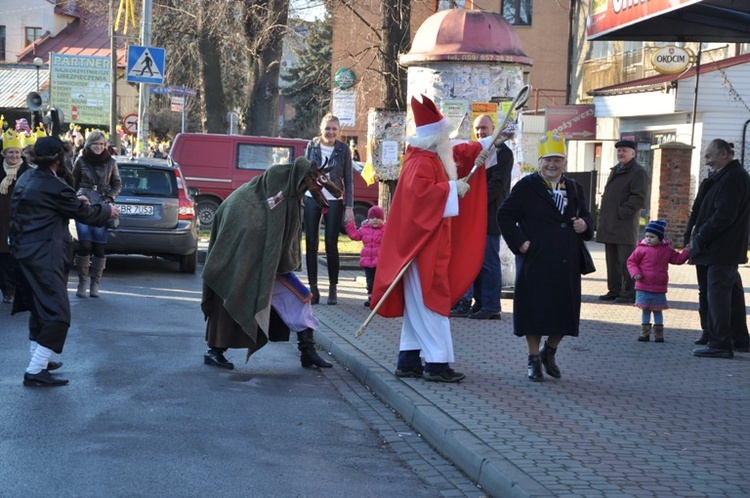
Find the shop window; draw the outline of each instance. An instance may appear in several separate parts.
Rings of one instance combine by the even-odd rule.
[[[533,0],[502,0],[502,16],[511,24],[517,26],[530,26],[532,23]]]
[[[36,40],[41,37],[42,33],[42,28],[38,27],[25,27],[25,45],[28,46]]]

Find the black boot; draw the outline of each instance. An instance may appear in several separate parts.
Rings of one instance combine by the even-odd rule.
[[[301,353],[300,358],[302,367],[307,368],[317,367],[320,368],[331,368],[333,365],[319,356],[315,348],[315,342],[313,336],[313,330],[308,328],[298,333],[298,348]]]
[[[318,288],[316,284],[310,284],[310,290],[312,295],[311,304],[314,305],[319,304],[320,296]]]
[[[215,367],[226,369],[233,369],[234,365],[225,358],[223,354],[227,349],[209,347],[209,348],[204,355],[204,364]]]
[[[554,378],[559,379],[561,378],[561,374],[560,370],[556,364],[555,357],[557,349],[550,347],[546,341],[542,348],[540,352],[540,359],[543,366],[547,374]]]
[[[704,330],[701,335],[700,338],[695,341],[694,340],[694,344],[699,345],[707,345],[709,341],[709,333]]]
[[[528,378],[531,380],[536,382],[543,381],[544,379],[542,371],[542,367],[541,360],[539,355],[528,355]]]
[[[337,305],[337,293],[336,284],[330,284],[329,288],[329,292],[327,302],[328,305]]]

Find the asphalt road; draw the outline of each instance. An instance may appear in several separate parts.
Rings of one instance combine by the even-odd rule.
[[[233,371],[223,371],[202,365],[204,320],[199,307],[201,278],[176,272],[176,263],[137,257],[110,258],[101,284],[101,299],[76,299],[73,274],[69,282],[73,319],[64,353],[55,359],[65,362],[59,374],[71,380],[68,386],[56,388],[23,388],[22,375],[28,362],[27,313],[11,316],[7,304],[0,311],[0,497],[145,496],[295,496],[374,496],[484,496],[461,474],[434,453],[421,439],[340,366],[321,372],[301,368],[295,343],[270,344],[245,364],[242,352],[232,351],[228,356],[238,367]]]

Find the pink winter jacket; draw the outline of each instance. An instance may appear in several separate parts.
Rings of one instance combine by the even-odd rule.
[[[376,268],[380,249],[385,226],[385,222],[378,228],[373,228],[366,220],[358,230],[354,222],[347,223],[345,227],[348,235],[350,239],[363,242],[363,247],[360,257],[360,266],[364,268]]]
[[[676,251],[667,240],[656,246],[648,246],[642,239],[627,261],[627,268],[632,278],[639,273],[643,278],[635,281],[635,289],[656,293],[666,293],[668,288],[668,264],[682,265],[689,259],[689,249],[685,249],[680,252]]]

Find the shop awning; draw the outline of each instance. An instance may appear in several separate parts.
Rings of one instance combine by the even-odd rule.
[[[590,14],[587,19],[587,39],[594,40],[653,41],[678,42],[720,42],[735,43],[750,42],[750,0],[650,0],[646,2],[623,0],[590,0]]]

